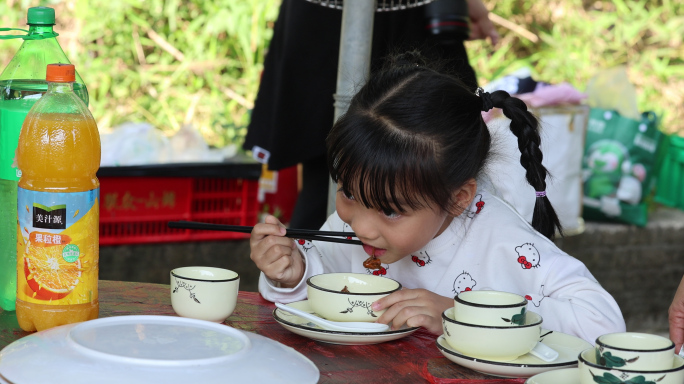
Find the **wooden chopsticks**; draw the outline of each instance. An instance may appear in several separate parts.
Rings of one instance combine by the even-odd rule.
[[[285,236],[291,238],[318,241],[334,242],[337,243],[362,245],[363,243],[358,240],[352,240],[351,237],[357,236],[352,232],[342,232],[324,231],[300,229],[288,229]],[[208,230],[227,231],[245,233],[252,233],[253,226],[228,225],[186,221],[169,221],[167,227],[182,229]]]

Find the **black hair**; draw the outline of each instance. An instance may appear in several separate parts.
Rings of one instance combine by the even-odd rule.
[[[352,99],[348,111],[336,121],[327,138],[328,165],[333,181],[341,183],[343,192],[352,194],[362,205],[386,211],[406,212],[406,206],[417,209],[435,206],[445,212],[453,212],[455,204],[452,192],[479,175],[486,165],[491,144],[491,136],[481,114],[485,102],[502,109],[505,116],[511,119],[510,129],[518,138],[521,165],[526,169],[526,180],[537,191],[545,191],[547,170],[543,165],[537,118],[527,110],[525,103],[503,91],[497,91],[482,97],[475,95],[457,78],[431,69],[417,50],[390,57],[384,68],[374,74]],[[536,199],[532,223],[533,227],[548,238],[553,238],[556,230],[561,231],[561,225],[548,197],[543,196]]]

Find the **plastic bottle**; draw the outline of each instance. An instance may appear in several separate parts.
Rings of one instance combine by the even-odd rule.
[[[86,105],[73,91],[74,66],[70,64],[49,64],[47,68],[48,91],[32,108],[24,121],[17,149],[17,160],[21,175],[18,192],[18,220],[20,227],[17,243],[17,287],[16,314],[20,327],[27,331],[41,330],[61,325],[97,318],[99,311],[98,292],[99,226],[99,182],[96,176],[101,154],[99,133],[95,122]]]
[[[16,250],[17,228],[16,220],[17,214],[17,185],[20,175],[15,165],[15,152],[22,124],[27,113],[35,103],[47,90],[47,83],[45,79],[47,63],[70,63],[56,39],[58,34],[54,32],[55,14],[53,8],[35,7],[28,10],[27,21],[29,28],[27,35],[1,35],[0,39],[23,38],[24,42],[0,76],[0,307],[5,310],[14,310],[16,294]],[[88,100],[87,90],[81,78],[77,73],[74,88],[81,99],[87,104]]]

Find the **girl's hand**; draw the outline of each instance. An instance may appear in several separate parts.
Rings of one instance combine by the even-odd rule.
[[[274,216],[269,215],[265,219],[265,223],[257,224],[252,231],[250,239],[250,246],[251,250],[250,257],[255,263],[258,268],[270,279],[280,283],[281,287],[290,288],[296,286],[303,278],[305,267],[303,258],[297,248],[293,239],[285,237],[286,229]]]
[[[499,40],[499,35],[489,18],[489,12],[488,10],[481,0],[468,0],[468,6],[471,32],[470,39],[473,40],[490,38],[492,45],[496,46]]]
[[[410,327],[415,327],[422,326],[432,333],[438,335],[443,333],[442,322],[441,316],[444,311],[454,305],[453,298],[444,297],[425,289],[402,289],[391,294],[373,303],[372,309],[377,310],[388,309],[378,318],[377,322],[387,324],[392,323],[391,329],[398,329],[405,324]]]

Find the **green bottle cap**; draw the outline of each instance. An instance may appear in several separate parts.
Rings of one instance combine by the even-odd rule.
[[[55,25],[55,12],[53,8],[45,7],[32,7],[28,9],[27,20],[27,25]]]

